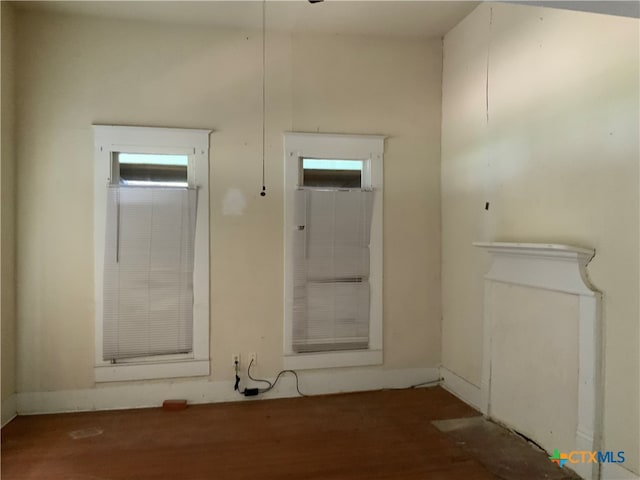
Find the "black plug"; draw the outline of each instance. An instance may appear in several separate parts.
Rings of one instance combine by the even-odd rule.
[[[234,391],[235,391],[239,390],[239,386],[240,378],[238,375],[238,362],[236,359],[235,364],[235,380]]]
[[[259,393],[259,389],[257,388],[245,388],[243,392],[244,396],[257,396]]]

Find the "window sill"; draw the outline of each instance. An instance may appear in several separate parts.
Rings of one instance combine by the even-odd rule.
[[[187,360],[183,361],[174,361],[166,362],[108,365],[94,367],[95,382],[108,382],[159,379],[200,376],[208,376],[210,372],[210,364],[209,360]]]
[[[383,354],[382,350],[364,350],[360,351],[330,352],[323,353],[291,354],[284,356],[284,368],[295,370],[345,367],[380,365],[383,363]]]

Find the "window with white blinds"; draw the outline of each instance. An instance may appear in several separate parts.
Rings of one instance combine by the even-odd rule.
[[[294,263],[293,352],[317,352],[363,349],[369,348],[369,317],[370,295],[369,274],[370,253],[369,249],[372,207],[374,192],[359,189],[347,190],[330,189],[326,190],[305,189],[296,191],[295,211],[297,227],[294,233],[293,249]]]
[[[193,352],[193,274],[196,213],[196,190],[187,188],[108,186],[104,272],[104,288],[103,359],[109,360]]]
[[[372,135],[348,135],[312,133],[286,133],[284,137],[285,163],[285,283],[284,368],[298,369],[369,365],[382,364],[382,241],[383,163],[384,137]]]
[[[209,273],[209,130],[101,125],[94,125],[94,186],[95,382],[103,382],[205,376],[210,374],[209,301],[210,290]]]

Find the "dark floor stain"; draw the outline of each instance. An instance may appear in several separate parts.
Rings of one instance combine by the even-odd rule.
[[[548,459],[547,453],[525,440],[515,433],[480,416],[456,419],[431,421],[433,425],[454,440],[457,446],[477,460],[500,480],[538,479],[543,480],[580,480],[579,476],[566,468],[560,468]]]

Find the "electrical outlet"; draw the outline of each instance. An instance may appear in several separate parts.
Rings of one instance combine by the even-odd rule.
[[[240,355],[239,353],[236,353],[232,354],[232,366],[235,367],[237,366],[240,367]]]
[[[251,361],[252,362],[252,366],[255,366],[257,363],[257,353],[253,352],[249,354],[249,361],[251,365]]]

